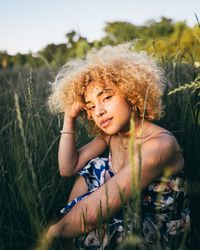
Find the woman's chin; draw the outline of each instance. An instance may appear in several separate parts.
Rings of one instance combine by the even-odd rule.
[[[118,133],[119,131],[115,129],[111,128],[106,128],[108,129],[102,129],[103,132],[108,135],[114,135]]]

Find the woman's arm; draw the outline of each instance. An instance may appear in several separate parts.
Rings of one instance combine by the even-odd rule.
[[[88,232],[98,225],[98,213],[101,203],[101,207],[103,220],[106,220],[108,216],[112,216],[121,208],[122,204],[120,197],[120,192],[124,193],[123,194],[126,203],[131,197],[132,183],[132,167],[131,162],[107,182],[89,196],[75,205],[70,212],[65,215],[58,223],[50,227],[49,234],[56,236],[60,236],[72,238],[84,233],[83,218],[83,213]],[[164,170],[167,168],[171,171],[171,175],[177,172],[182,168],[183,163],[183,159],[172,140],[169,136],[162,135],[165,139],[159,140],[157,139],[151,140],[151,143],[146,143],[144,148],[142,149],[141,184],[141,189],[143,189],[153,181],[154,179],[163,174]],[[138,155],[135,155],[134,160],[134,171],[136,177],[138,173]],[[109,206],[109,215],[107,214],[108,210]]]
[[[87,162],[93,158],[94,158],[103,153],[107,146],[106,142],[101,137],[97,137],[92,141],[80,149],[78,150],[76,146],[75,133],[69,133],[75,131],[75,127],[76,119],[81,109],[80,104],[75,104],[70,114],[66,113],[64,117],[64,121],[62,130],[68,133],[66,133],[61,133],[60,144],[59,142],[58,159],[59,169],[61,176],[69,176],[73,175],[84,166]]]

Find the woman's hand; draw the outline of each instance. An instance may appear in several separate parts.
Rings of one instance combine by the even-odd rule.
[[[77,118],[81,111],[85,109],[85,105],[79,102],[74,102],[72,105],[71,109],[68,115],[72,118]]]

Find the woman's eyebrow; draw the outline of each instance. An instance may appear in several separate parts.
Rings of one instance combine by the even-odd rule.
[[[97,97],[107,92],[113,91],[114,93],[113,89],[105,88],[107,89],[104,89],[97,94]],[[91,102],[90,100],[89,100],[84,103],[87,104]]]
[[[92,102],[90,101],[86,101],[85,104],[86,105]]]

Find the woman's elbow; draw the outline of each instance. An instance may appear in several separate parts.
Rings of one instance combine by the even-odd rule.
[[[74,175],[75,174],[69,171],[65,171],[67,170],[64,168],[59,168],[59,170],[60,176],[65,177],[70,177]]]

